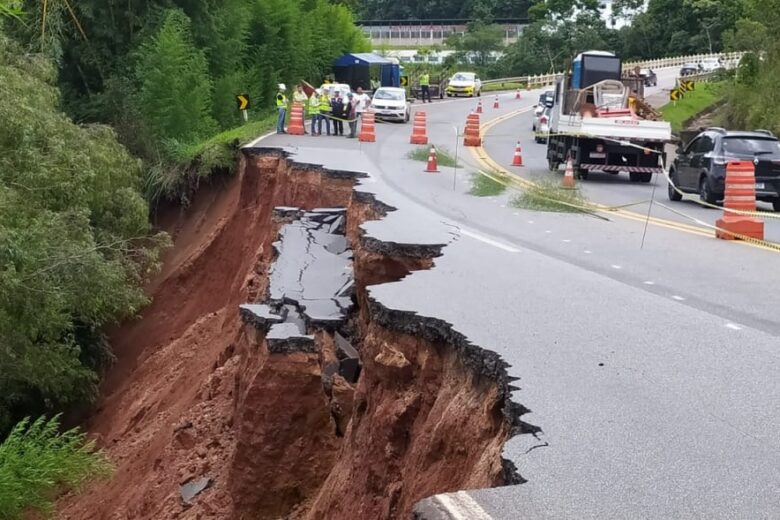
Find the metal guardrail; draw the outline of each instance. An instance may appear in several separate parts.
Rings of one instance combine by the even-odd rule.
[[[660,69],[684,65],[690,63],[697,63],[705,60],[718,59],[727,68],[735,66],[743,56],[744,52],[733,52],[731,53],[707,54],[690,55],[651,60],[623,63],[623,72],[628,72],[638,66],[641,68]],[[554,84],[557,77],[561,76],[563,72],[549,74],[520,76],[516,77],[482,80],[482,85],[508,83],[520,83],[531,88],[538,88]],[[685,77],[699,81],[704,81],[712,77],[713,73],[700,73]]]

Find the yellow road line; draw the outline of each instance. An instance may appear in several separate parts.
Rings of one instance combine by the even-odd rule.
[[[648,222],[656,226],[711,238],[715,227],[710,228],[701,226],[695,226],[656,217],[651,217],[638,213],[617,208],[611,208],[603,204],[595,203],[592,208],[582,208],[599,211],[608,214],[643,223]],[[488,169],[492,169],[512,178],[520,185],[526,187],[534,186],[535,184],[532,180],[526,179],[504,168],[489,156],[483,146],[470,147],[472,155],[476,161]],[[508,113],[493,119],[480,126],[480,134],[484,136],[492,127],[514,117],[530,111],[534,107],[525,107]],[[776,244],[763,241],[753,241],[739,240],[738,243],[749,246],[774,252],[779,252]]]

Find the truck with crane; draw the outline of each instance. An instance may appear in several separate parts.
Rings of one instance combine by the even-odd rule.
[[[672,140],[671,125],[643,100],[644,83],[641,77],[623,74],[621,59],[612,53],[601,51],[590,51],[579,54],[573,61],[570,72],[557,79],[553,99],[549,104],[551,109],[547,153],[548,167],[554,172],[571,158],[576,178],[585,179],[591,171],[598,171],[614,174],[626,172],[632,182],[650,182],[654,173],[663,173],[666,157],[664,146]]]

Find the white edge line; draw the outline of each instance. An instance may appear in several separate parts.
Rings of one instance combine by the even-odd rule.
[[[460,228],[460,232],[464,235],[482,242],[511,253],[519,253],[521,249],[518,249],[507,244],[490,238],[485,236],[463,228]]]

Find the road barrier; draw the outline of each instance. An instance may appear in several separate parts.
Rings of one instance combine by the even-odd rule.
[[[727,162],[725,186],[724,208],[748,211],[756,211],[755,179],[755,164],[748,161]],[[757,218],[732,214],[724,209],[724,216],[716,221],[716,238],[731,240],[742,236],[746,236],[763,241],[764,236],[764,222]]]
[[[439,172],[437,162],[437,154],[434,146],[431,144],[429,155],[425,172],[431,173],[435,173]]]
[[[364,112],[361,117],[362,121],[361,125],[361,129],[359,137],[360,142],[376,142],[375,125],[375,117],[374,113],[370,112]]]
[[[473,147],[481,146],[479,114],[475,113],[471,113],[468,117],[464,131],[464,146]]]
[[[642,68],[659,69],[680,66],[690,63],[697,63],[706,60],[719,60],[727,69],[736,66],[744,54],[743,52],[733,52],[731,53],[722,53],[689,55],[624,63],[622,67],[624,72],[629,72],[638,67]],[[521,76],[483,80],[481,85],[512,83],[518,83],[525,84],[527,89],[542,88],[554,84],[557,78],[561,76],[564,72],[556,72],[547,74]],[[712,73],[705,73],[708,77],[711,77]]]
[[[410,143],[413,144],[424,145],[428,143],[426,124],[426,112],[417,111],[415,114],[412,132],[410,139]]]
[[[304,120],[304,108],[302,104],[298,103],[293,103],[291,110],[290,122],[288,126],[287,133],[291,135],[305,135]]]

